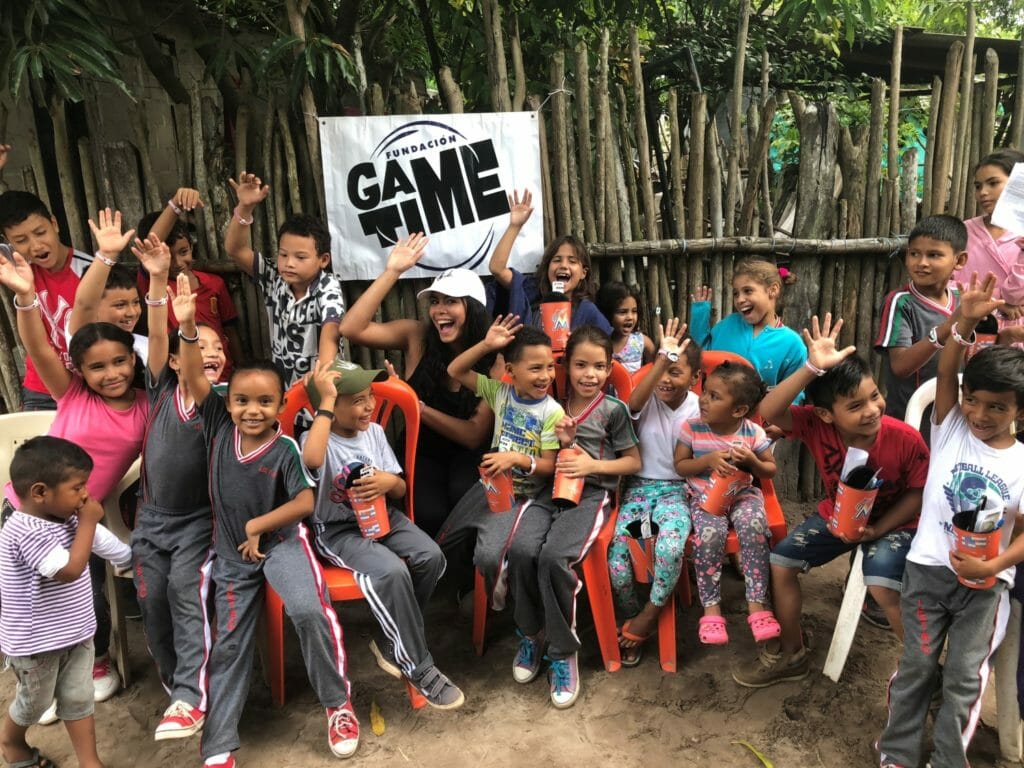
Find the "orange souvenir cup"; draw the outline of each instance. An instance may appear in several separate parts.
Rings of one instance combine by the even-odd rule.
[[[380,496],[370,502],[352,501],[352,506],[361,533],[364,538],[373,539],[381,538],[390,532],[390,525],[385,496]]]
[[[976,342],[967,348],[965,356],[965,360],[970,360],[972,357],[985,348],[997,343],[997,334],[976,333]]]
[[[564,353],[571,330],[571,301],[548,301],[540,304],[543,331],[551,338],[553,353]]]
[[[570,508],[578,505],[581,497],[585,482],[585,477],[570,478],[562,472],[556,469],[554,475],[552,499],[557,506],[564,508]],[[579,455],[580,449],[576,447],[561,449],[558,453],[558,458],[562,458],[574,453]]]
[[[480,481],[484,487],[489,507],[493,513],[502,513],[510,511],[514,507],[515,499],[512,476],[508,470],[488,476],[484,468],[479,467]]]
[[[861,538],[860,529],[868,524],[875,499],[878,493],[878,488],[867,490],[853,488],[839,481],[832,516],[828,522],[828,528],[833,535],[843,536],[850,541],[855,541]]]
[[[718,516],[726,515],[730,510],[737,495],[752,484],[752,474],[738,470],[728,475],[722,475],[713,471],[712,476],[701,495],[699,506],[706,513]]]
[[[998,557],[1002,530],[998,529],[992,531],[980,533],[969,532],[954,526],[955,544],[955,550],[960,553],[988,560]],[[984,579],[966,579],[958,576],[958,581],[965,586],[976,589],[987,589],[995,585],[996,577],[992,576]]]

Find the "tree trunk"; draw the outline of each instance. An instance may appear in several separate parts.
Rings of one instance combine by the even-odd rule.
[[[307,80],[300,92],[300,101],[301,115],[305,129],[306,141],[313,173],[317,198],[317,208],[322,215],[326,210],[318,120],[318,110],[312,90]],[[292,34],[304,41],[306,39],[305,14],[309,6],[309,0],[285,0],[285,7]],[[305,46],[302,42],[298,48],[300,53],[304,50]]]
[[[728,175],[726,189],[726,194],[724,231],[727,236],[735,233],[735,222],[737,211],[740,180],[740,161],[743,79],[749,19],[751,8],[750,0],[741,0],[735,51],[735,59],[733,72],[732,91],[729,98],[730,140],[730,149],[728,157]],[[749,174],[756,178],[757,173]]]
[[[645,226],[644,231],[647,239],[658,239],[659,233],[651,173],[651,151],[647,126],[643,75],[639,47],[638,30],[634,25],[630,31],[630,45],[631,69],[634,103],[634,125],[639,163],[639,188],[643,204]]]
[[[1024,146],[1024,31],[1022,31],[1020,45],[1018,49],[1018,66],[1014,98],[1012,126],[1009,145],[1019,147]]]
[[[481,0],[480,5],[484,22],[484,34],[487,50],[487,67],[491,90],[492,109],[497,112],[511,111],[511,102],[508,85],[508,79],[502,28],[502,13],[500,4],[495,0]]]
[[[748,157],[748,178],[742,201],[739,232],[743,234],[757,235],[754,225],[754,210],[758,197],[761,175],[759,171],[764,164],[767,157],[770,144],[770,132],[776,110],[775,98],[771,96],[764,106],[757,134]]]
[[[525,103],[527,88],[527,80],[524,67],[518,19],[517,15],[512,17],[511,52],[513,71],[515,82],[511,105],[512,111],[521,111]]]
[[[565,79],[565,67],[564,52],[558,51],[552,55],[550,72],[551,112],[551,142],[549,152],[553,165],[553,184],[555,196],[556,231],[560,234],[571,232],[571,206],[569,200],[569,186],[570,182],[566,154],[567,150],[568,108],[566,95],[564,91]]]

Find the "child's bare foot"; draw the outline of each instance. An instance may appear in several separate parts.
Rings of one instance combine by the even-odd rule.
[[[638,614],[624,623],[620,633],[620,647],[629,648],[639,646],[656,632],[658,618],[661,607],[648,602]]]

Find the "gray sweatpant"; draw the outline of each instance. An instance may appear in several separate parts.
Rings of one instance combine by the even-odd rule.
[[[426,643],[422,613],[445,569],[445,560],[438,545],[402,513],[389,508],[390,533],[378,540],[363,538],[355,521],[319,523],[315,526],[315,543],[326,561],[351,570],[385,636],[394,644],[396,661],[406,677],[415,680],[434,664]]]
[[[156,665],[160,680],[174,702],[180,700],[203,711],[207,710],[207,665],[212,645],[209,604],[212,559],[212,510],[208,507],[186,512],[144,504],[140,509],[131,538],[134,579],[148,647]]]
[[[543,629],[548,643],[548,655],[553,659],[563,659],[575,653],[581,645],[575,631],[576,599],[581,585],[574,568],[586,555],[605,521],[609,505],[609,493],[604,489],[587,484],[584,489],[579,506],[561,511],[551,500],[548,488],[525,508],[517,525],[508,550],[509,588],[514,600],[514,618],[519,629],[527,636],[533,636]]]
[[[879,742],[883,762],[916,767],[919,763],[925,722],[931,700],[943,646],[947,646],[946,661],[942,671],[942,703],[934,723],[934,749],[929,763],[940,768],[967,768],[966,750],[979,720],[983,693],[989,676],[989,660],[1005,634],[1009,606],[1004,581],[987,590],[972,589],[959,584],[955,573],[948,568],[916,564],[908,560],[903,579],[901,607],[905,641],[899,667],[889,686],[889,717]]]
[[[477,482],[463,497],[449,515],[435,539],[447,557],[459,553],[472,535],[477,535],[473,556],[473,564],[482,572],[491,593],[494,610],[503,610],[507,588],[507,574],[506,569],[508,545],[523,510],[532,499],[517,496],[514,508],[506,513],[494,513],[490,510],[482,483]]]
[[[238,725],[248,692],[258,620],[264,606],[264,582],[269,583],[281,597],[287,614],[293,623],[299,638],[308,676],[321,705],[326,708],[338,707],[348,701],[350,693],[340,624],[329,601],[322,569],[314,554],[308,531],[303,524],[298,524],[296,534],[276,543],[259,564],[217,557],[213,563],[217,625],[217,632],[210,664],[210,702],[202,737],[201,754],[204,759],[237,749],[239,745]]]

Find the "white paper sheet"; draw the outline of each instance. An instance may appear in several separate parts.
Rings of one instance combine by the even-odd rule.
[[[1017,163],[1013,168],[1008,180],[997,202],[992,215],[992,224],[1014,233],[1024,233],[1024,163]]]

